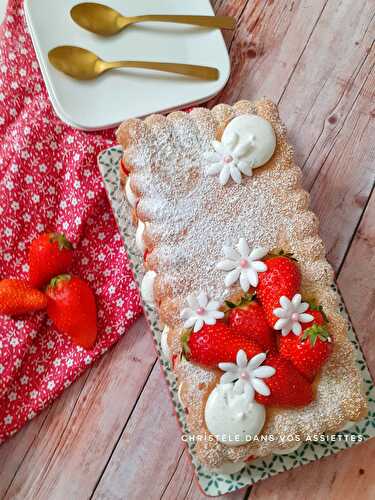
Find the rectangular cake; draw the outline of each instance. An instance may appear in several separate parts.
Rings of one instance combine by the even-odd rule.
[[[117,138],[125,152],[120,166],[124,195],[132,207],[137,246],[144,256],[145,274],[141,289],[143,300],[155,307],[163,326],[162,345],[178,380],[180,398],[186,412],[191,438],[195,440],[198,458],[207,468],[228,472],[240,470],[246,461],[276,453],[289,453],[312,436],[336,433],[364,417],[367,411],[367,402],[348,336],[348,326],[338,309],[338,297],[333,287],[333,271],[326,259],[324,246],[318,234],[318,219],[309,209],[309,194],[301,188],[301,170],[294,164],[293,153],[274,103],[265,99],[254,102],[241,101],[232,106],[221,104],[212,109],[196,108],[189,112],[173,112],[167,116],[153,115],[144,120],[130,119],[118,128]]]

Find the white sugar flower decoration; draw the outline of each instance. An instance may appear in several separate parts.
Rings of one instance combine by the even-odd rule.
[[[282,336],[286,336],[291,331],[296,335],[300,335],[302,331],[301,323],[306,323],[310,322],[315,318],[310,314],[304,312],[309,308],[309,304],[305,302],[301,302],[302,298],[300,294],[295,294],[290,301],[286,296],[282,296],[279,300],[281,307],[273,309],[273,313],[278,319],[273,328],[281,331]]]
[[[187,296],[187,300],[189,307],[182,310],[180,315],[183,320],[185,320],[184,324],[184,328],[189,328],[194,327],[194,332],[198,332],[202,328],[204,324],[211,325],[215,324],[217,319],[220,319],[224,317],[224,313],[218,310],[220,306],[220,302],[213,300],[208,300],[207,294],[201,291],[197,296],[191,295]]]
[[[231,176],[236,183],[240,184],[242,179],[242,175],[251,176],[254,162],[246,157],[255,145],[255,135],[250,135],[247,141],[239,145],[239,135],[236,133],[227,133],[223,138],[221,142],[217,141],[212,141],[212,145],[215,151],[207,153],[205,156],[209,164],[207,170],[207,174],[211,176],[219,175],[219,181],[221,185],[225,185]]]
[[[267,265],[259,259],[264,257],[268,252],[265,248],[258,247],[250,250],[245,238],[241,238],[235,248],[228,246],[223,246],[223,252],[226,258],[217,264],[217,268],[227,272],[225,279],[225,284],[228,288],[239,279],[241,288],[245,292],[249,291],[250,285],[257,288],[258,282],[258,272],[263,272],[267,270]]]
[[[254,393],[257,392],[262,395],[266,396],[270,395],[270,389],[262,379],[273,376],[276,372],[275,368],[262,364],[266,358],[266,353],[257,354],[248,361],[247,356],[244,350],[239,350],[236,357],[236,363],[219,363],[218,367],[225,372],[221,377],[220,384],[225,384],[234,382],[234,392],[241,394],[246,391],[251,401],[254,397]]]

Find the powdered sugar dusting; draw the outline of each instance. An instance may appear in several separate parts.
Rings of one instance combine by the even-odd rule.
[[[177,296],[186,296],[193,291],[206,290],[211,297],[219,298],[225,288],[223,274],[215,265],[221,257],[223,244],[235,244],[241,236],[245,237],[251,247],[263,245],[270,249],[276,246],[280,221],[277,196],[273,196],[267,177],[255,171],[253,178],[247,178],[240,186],[232,182],[223,187],[218,184],[216,179],[206,176],[204,154],[216,134],[212,123],[199,123],[199,130],[195,121],[178,112],[170,117],[160,134],[160,128],[153,130],[154,123],[150,122],[152,143],[141,147],[130,147],[126,155],[127,161],[135,166],[132,184],[144,194],[136,210],[141,218],[152,219],[148,229],[148,237],[159,242],[151,256],[157,260],[160,274]]]
[[[180,329],[182,325],[178,312],[189,294],[204,290],[213,298],[221,298],[225,290],[223,273],[215,265],[222,257],[223,244],[235,245],[241,236],[246,239],[250,247],[282,248],[293,252],[299,263],[302,273],[302,293],[315,298],[322,304],[330,320],[330,332],[334,340],[334,352],[322,371],[316,389],[316,400],[309,406],[299,409],[273,409],[269,411],[263,434],[273,434],[276,440],[251,443],[234,449],[212,440],[197,443],[197,452],[202,462],[211,467],[218,467],[225,460],[238,461],[250,455],[265,456],[280,446],[280,436],[296,433],[303,441],[309,433],[334,432],[347,420],[357,420],[366,410],[366,401],[362,393],[360,377],[354,365],[352,350],[347,335],[347,325],[337,310],[337,296],[331,289],[332,271],[322,252],[322,243],[317,233],[316,217],[308,210],[308,197],[300,185],[300,171],[293,163],[292,151],[286,142],[285,129],[279,121],[275,105],[265,100],[254,103],[243,101],[232,107],[220,105],[211,110],[196,109],[189,115],[181,112],[173,113],[167,118],[155,115],[144,120],[125,123],[119,128],[118,139],[126,149],[125,160],[132,170],[131,179],[132,187],[141,198],[136,210],[138,218],[149,221],[146,237],[151,246],[146,266],[157,270],[159,312],[170,328],[168,342],[174,354],[180,351]],[[229,119],[237,114],[256,112],[270,121],[276,133],[277,145],[274,156],[266,166],[258,169],[240,185],[230,182],[222,187],[216,179],[205,176],[204,153],[209,150],[211,142]],[[176,370],[180,382],[184,382],[183,399],[189,410],[188,422],[192,434],[207,434],[203,416],[205,401],[219,378],[219,371],[205,369],[188,362],[177,363]],[[240,288],[234,285],[231,290],[236,291]]]

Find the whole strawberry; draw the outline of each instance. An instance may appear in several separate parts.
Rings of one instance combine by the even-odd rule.
[[[259,280],[257,291],[257,297],[263,307],[269,325],[273,327],[278,318],[273,315],[273,310],[280,306],[279,301],[282,295],[291,300],[295,294],[299,291],[301,283],[301,274],[296,261],[286,255],[280,255],[278,256],[271,256],[263,259],[267,266],[267,271],[258,274]]]
[[[270,395],[266,397],[256,392],[255,399],[260,403],[267,406],[277,406],[296,407],[308,405],[313,399],[313,393],[311,385],[296,369],[288,360],[283,358],[277,354],[269,354],[267,357],[267,365],[275,368],[276,372],[273,376],[267,378],[267,385],[270,390]]]
[[[47,311],[48,315],[53,322],[58,331],[70,337],[73,342],[87,349],[91,349],[95,344],[97,333],[96,308],[95,297],[89,285],[83,280],[77,277],[67,274],[56,277],[52,279],[46,290],[47,298],[48,296]]]
[[[31,287],[28,283],[22,280],[12,279],[5,279],[0,282],[0,314],[11,315],[19,315],[41,310],[45,309],[47,305],[47,298],[44,293]]]
[[[301,335],[297,336],[292,333],[280,338],[279,345],[279,351],[281,355],[292,363],[297,370],[309,380],[312,381],[331,354],[333,347],[332,340],[326,327],[326,321],[323,313],[319,310],[313,309],[306,311],[314,317],[314,321],[302,325],[302,331]]]
[[[256,342],[266,351],[275,349],[275,332],[268,324],[264,311],[257,301],[250,295],[245,295],[238,304],[226,301],[229,311],[227,314],[228,325],[237,333],[239,333]]]
[[[71,265],[73,257],[73,248],[71,243],[66,239],[65,235],[58,233],[43,233],[32,241],[29,250],[29,281],[31,285],[36,288],[40,288],[47,284],[53,277],[68,271]]]
[[[189,333],[183,335],[182,340],[185,356],[191,361],[210,367],[215,367],[221,362],[231,362],[235,363],[237,354],[240,349],[246,352],[248,359],[264,351],[257,343],[242,335],[235,332],[223,322],[217,322],[213,325],[205,325],[197,332]]]

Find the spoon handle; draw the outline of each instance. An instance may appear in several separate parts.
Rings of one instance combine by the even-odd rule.
[[[217,80],[219,77],[219,72],[216,68],[212,67],[195,65],[171,63],[140,61],[128,61],[106,62],[102,61],[101,64],[103,71],[107,71],[111,69],[120,68],[140,68],[166,72],[184,75],[207,80]]]
[[[148,21],[161,22],[167,22],[193,25],[226,29],[231,30],[235,29],[236,23],[235,18],[228,16],[207,16],[185,15],[140,15],[142,16],[126,17],[126,25],[135,23]]]

